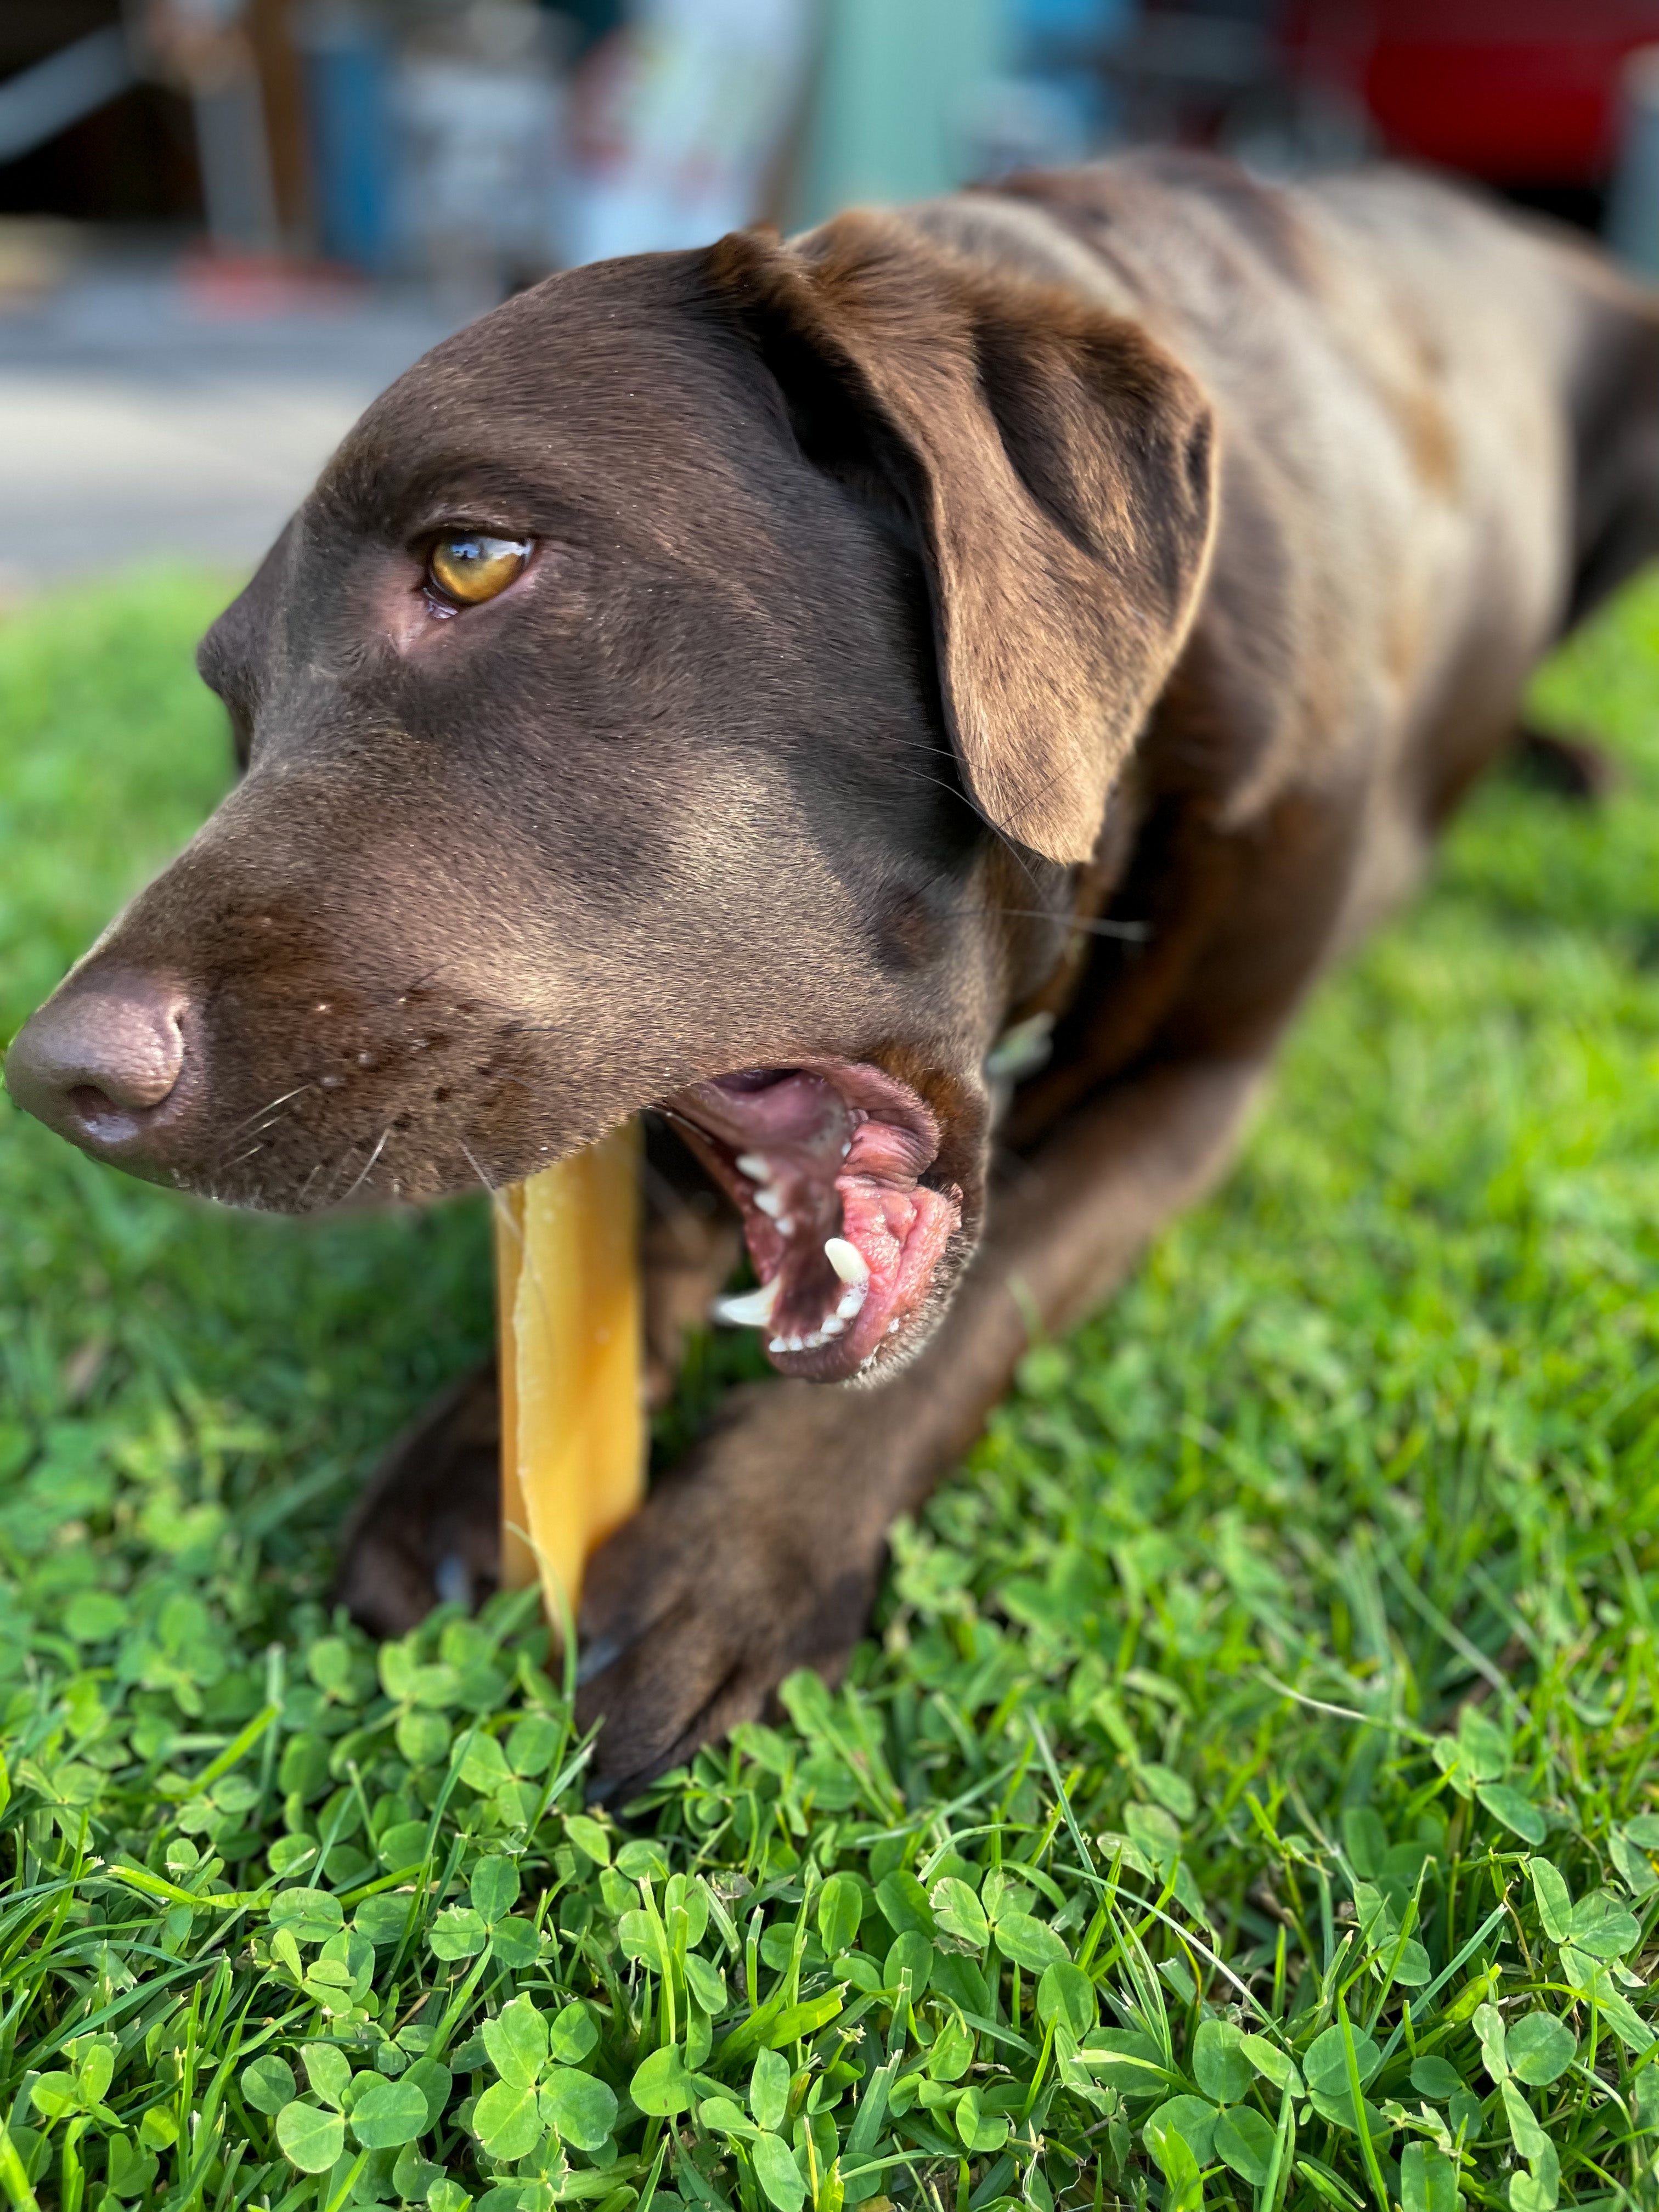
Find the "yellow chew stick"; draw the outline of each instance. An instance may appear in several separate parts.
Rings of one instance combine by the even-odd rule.
[[[564,1606],[575,1616],[586,1559],[638,1507],[644,1492],[647,1437],[641,1383],[639,1134],[633,1124],[502,1194],[495,1224],[501,1437],[502,1581],[507,1588],[526,1588],[540,1576],[548,1620],[557,1635]]]

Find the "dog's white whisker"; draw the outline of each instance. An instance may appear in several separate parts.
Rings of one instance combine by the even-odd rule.
[[[309,1080],[270,1102],[233,1127],[224,1139],[225,1147],[249,1133],[262,1140],[283,1116],[294,1100],[317,1085]],[[222,1153],[215,1164],[215,1172],[228,1172],[228,1169],[240,1164],[264,1147],[261,1141],[248,1151],[227,1162]]]
[[[496,1188],[491,1182],[465,1140],[458,1137],[457,1141],[459,1148],[485,1191],[494,1199],[497,1196]]]
[[[308,1091],[316,1087],[315,1079],[302,1083],[274,1098],[246,1116],[230,1132],[232,1138],[254,1123],[285,1107]]]
[[[523,1242],[520,1230],[511,1208],[500,1190],[491,1182],[465,1140],[458,1137],[457,1141],[459,1149],[490,1200],[492,1212],[498,1226],[522,1252]]]
[[[362,1169],[348,1190],[344,1193],[340,1203],[346,1203],[367,1181],[381,1155],[392,1133],[391,1125],[387,1125]]]

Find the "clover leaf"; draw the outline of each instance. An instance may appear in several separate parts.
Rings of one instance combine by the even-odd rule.
[[[1212,2147],[1214,2154],[1253,2186],[1261,2187],[1268,2179],[1276,2137],[1276,2129],[1253,2106],[1242,2105],[1220,2113],[1215,2126]]]
[[[1237,2102],[1248,2094],[1254,2077],[1249,2057],[1242,2050],[1243,2033],[1236,2025],[1215,2017],[1200,2021],[1194,2039],[1191,2062],[1194,2075],[1203,2093],[1218,2105]]]
[[[976,1951],[982,1951],[989,1939],[990,1923],[981,1903],[968,1883],[956,1877],[945,1876],[936,1882],[929,1898],[936,1924],[940,1933]]]
[[[297,2084],[292,2068],[280,2057],[270,2053],[254,2059],[243,2069],[240,2082],[244,2100],[255,2109],[272,2118],[295,2097]]]
[[[788,2063],[777,2051],[763,2050],[757,2054],[752,2069],[749,2092],[749,2106],[759,2128],[775,2133],[781,2129],[787,2108],[791,2076]]]
[[[351,2079],[351,2066],[346,2054],[337,2044],[313,2042],[302,2045],[301,2056],[312,2090],[324,2103],[339,2109],[344,2106]]]
[[[376,2080],[354,2100],[350,2112],[350,2130],[363,2148],[376,2150],[399,2148],[416,2140],[428,2128],[428,2101],[420,2086],[405,2077],[397,2081]]]
[[[1430,2053],[1415,2058],[1410,2069],[1410,2081],[1419,2095],[1432,2101],[1444,2102],[1464,2086],[1461,2076],[1451,2064],[1443,2057]]]
[[[512,2000],[495,2018],[485,2021],[481,2033],[490,2061],[503,2081],[519,2087],[527,2087],[537,2081],[548,2060],[550,2038],[547,2021],[529,1996],[520,1996]]]
[[[1143,2141],[1156,2157],[1159,2154],[1153,2138],[1177,2135],[1200,2167],[1209,2162],[1215,2128],[1219,2116],[1214,2106],[1203,2099],[1182,2093],[1164,2101],[1149,2118],[1143,2128]]]
[[[1441,2149],[1420,2141],[1413,2141],[1404,2148],[1400,2160],[1401,2212],[1459,2212],[1460,2202],[1456,2166]]]
[[[600,2150],[610,2137],[619,2110],[617,2096],[609,2086],[594,2076],[570,2068],[556,2067],[550,2069],[543,2082],[540,2101],[542,2117],[562,2141],[587,2154]]]
[[[893,1869],[875,1886],[876,1902],[896,1936],[912,1933],[925,1936],[930,1942],[935,1931],[935,1922],[927,1893],[915,1875],[900,1869]]]
[[[629,2084],[629,2096],[641,2112],[658,2117],[671,2118],[692,2108],[702,2096],[716,2094],[720,2087],[689,2069],[682,2046],[670,2044],[651,2053],[635,2069]]]
[[[993,1928],[997,1945],[1003,1955],[1028,1972],[1040,1976],[1049,1965],[1069,1962],[1069,1954],[1063,1941],[1048,1924],[1025,1911],[1005,1911],[994,1920]]]
[[[1083,2037],[1096,2025],[1097,2006],[1093,1984],[1081,1971],[1066,1960],[1051,1962],[1041,1973],[1036,1995],[1037,2016],[1045,2027],[1061,2021],[1077,2039]]]
[[[1509,2022],[1506,2035],[1507,2054],[1511,2071],[1518,2080],[1535,2087],[1547,2087],[1558,2080],[1571,2063],[1577,2052],[1577,2038],[1562,2021],[1536,2009]]]
[[[817,1906],[817,1921],[820,1939],[826,1958],[834,1959],[847,1950],[856,1942],[863,1910],[863,1899],[860,1886],[851,1875],[842,1873],[832,1875],[819,1892]]]
[[[761,2132],[750,2143],[750,2154],[756,2177],[766,2196],[777,2212],[800,2212],[806,2196],[806,2185],[793,2153],[776,2133]]]
[[[482,1916],[474,1907],[452,1905],[443,1908],[436,1917],[427,1940],[434,1956],[447,1962],[473,1957],[483,1949],[489,1939],[489,1929]]]
[[[345,2122],[339,2112],[326,2111],[302,2100],[287,2104],[276,2117],[276,2133],[278,2145],[291,2164],[305,2173],[324,2173],[332,2167],[343,2149]]]

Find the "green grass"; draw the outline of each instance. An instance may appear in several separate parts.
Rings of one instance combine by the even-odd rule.
[[[586,1815],[567,1703],[521,1611],[443,1617],[383,1651],[325,1612],[330,1533],[380,1443],[489,1334],[487,1233],[476,1206],[313,1227],[230,1218],[104,1174],[0,1105],[0,1731],[10,1791],[0,1820],[0,2186],[16,2207],[337,2212],[360,2206],[824,2212],[884,2197],[925,2212],[1133,2205],[1327,2208],[1659,2204],[1659,2081],[1649,1985],[1659,1953],[1659,588],[1646,586],[1543,678],[1543,711],[1597,728],[1629,763],[1626,789],[1594,817],[1494,783],[1455,834],[1437,888],[1313,1006],[1231,1187],[1165,1238],[1109,1312],[1066,1344],[1040,1347],[969,1464],[908,1530],[848,1689],[793,1683],[787,1726],[745,1729],[618,1820]],[[0,1035],[208,805],[225,775],[225,742],[187,652],[218,593],[188,575],[79,593],[0,626]]]

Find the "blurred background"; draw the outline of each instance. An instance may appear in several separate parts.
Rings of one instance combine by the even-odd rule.
[[[1217,147],[1273,175],[1394,152],[1462,171],[1519,201],[1607,234],[1627,261],[1659,275],[1659,0],[0,0],[0,493],[14,526],[0,541],[0,601],[64,578],[161,556],[244,569],[270,540],[336,439],[374,393],[436,337],[550,270],[605,255],[699,243],[750,220],[806,225],[849,202],[913,198],[1032,163],[1062,162],[1153,139]]]

